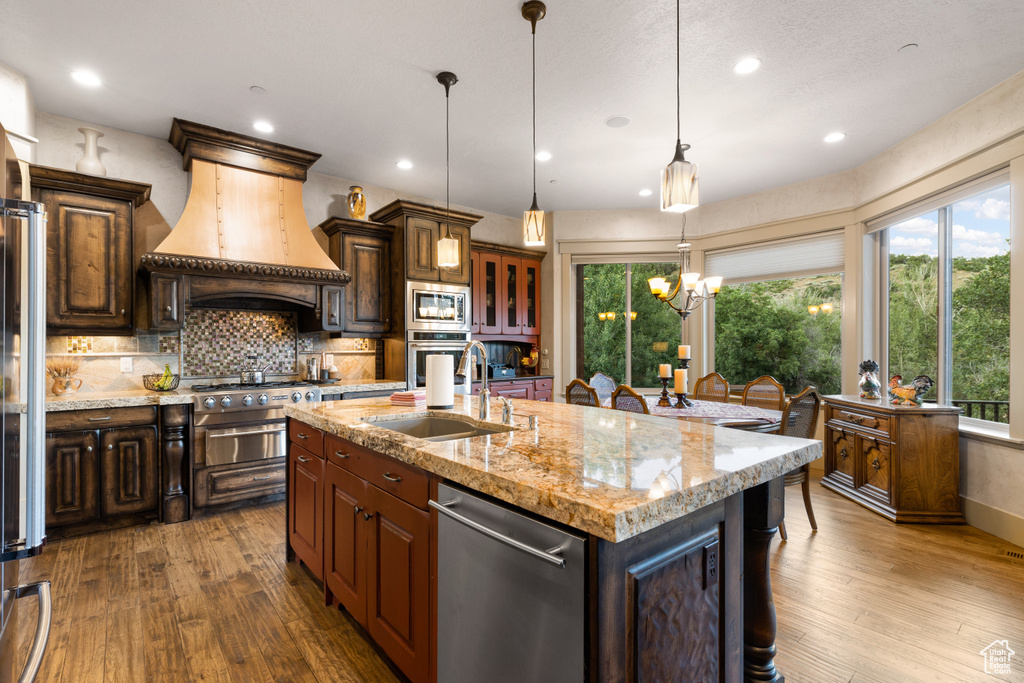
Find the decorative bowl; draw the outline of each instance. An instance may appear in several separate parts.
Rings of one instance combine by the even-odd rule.
[[[143,382],[146,389],[152,391],[169,391],[177,388],[180,380],[180,375],[176,374],[172,374],[170,383],[166,386],[158,386],[158,382],[163,379],[163,374],[147,374],[143,376]]]

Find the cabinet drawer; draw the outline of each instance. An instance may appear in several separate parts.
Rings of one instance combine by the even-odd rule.
[[[288,431],[290,440],[320,458],[324,458],[324,435],[321,431],[294,419],[290,419],[288,425]]]
[[[537,391],[549,391],[553,389],[553,379],[549,378],[544,379],[539,379],[535,380],[535,386]]]
[[[157,424],[157,406],[143,406],[138,407],[52,412],[46,414],[46,432],[54,432],[102,429],[116,427],[143,426]]]
[[[285,457],[257,464],[241,466],[233,465],[198,469],[195,474],[195,496],[194,505],[199,508],[274,494],[281,494],[285,492],[286,469]]]
[[[534,400],[541,401],[545,401],[549,402],[552,401],[553,394],[551,390],[538,390],[534,392]]]
[[[369,449],[331,434],[326,434],[324,438],[324,448],[327,461],[342,468],[355,475],[368,480],[377,472],[376,467],[370,463],[381,456]]]
[[[325,438],[325,449],[328,462],[339,466],[357,476],[401,499],[424,510],[427,506],[429,474],[425,471],[341,438],[328,434]]]
[[[849,410],[838,406],[832,407],[832,419],[837,422],[842,423],[842,425],[856,429],[867,429],[881,432],[887,435],[891,434],[889,416],[877,414],[865,411]]]

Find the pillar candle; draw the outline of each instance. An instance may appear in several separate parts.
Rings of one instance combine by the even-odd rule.
[[[678,394],[682,394],[686,393],[687,385],[687,369],[676,369],[674,375],[674,393]]]
[[[672,366],[669,364],[659,364],[659,378],[670,378],[672,375]]]
[[[690,359],[690,345],[678,345],[678,359]]]

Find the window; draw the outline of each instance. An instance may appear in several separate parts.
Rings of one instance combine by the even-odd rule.
[[[794,394],[814,385],[824,395],[841,393],[841,328],[844,255],[844,239],[841,232],[824,235],[744,248],[710,252],[706,256],[707,274],[723,276],[725,283],[714,303],[714,369],[732,384],[741,385],[762,375],[770,375],[783,384],[787,393]]]
[[[652,296],[647,282],[649,278],[659,276],[674,279],[678,271],[678,262],[658,262],[654,263],[601,263],[576,265],[578,294],[577,309],[578,325],[581,335],[577,342],[577,375],[586,381],[597,371],[612,377],[614,381],[645,389],[660,388],[658,365],[662,363],[677,365],[677,348],[681,338],[681,319],[678,314]]]
[[[919,375],[928,375],[937,383],[924,397],[926,401],[938,401],[964,408],[963,416],[992,422],[1009,423],[1009,272],[1010,190],[1004,178],[997,178],[937,200],[927,210],[888,226],[882,243],[888,281],[888,375],[900,374],[906,383]]]

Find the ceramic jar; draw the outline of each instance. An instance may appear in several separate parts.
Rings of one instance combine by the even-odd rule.
[[[77,130],[84,135],[85,141],[85,152],[83,157],[76,165],[76,170],[81,173],[85,173],[100,176],[106,176],[106,168],[99,159],[98,148],[98,139],[105,134],[95,129],[87,127],[82,127]]]
[[[359,186],[351,186],[347,199],[348,212],[351,219],[364,220],[366,213],[366,203],[362,188]]]
[[[73,377],[55,377],[54,382],[51,389],[53,394],[59,396],[68,393],[74,393],[81,387],[82,383],[81,379]]]

